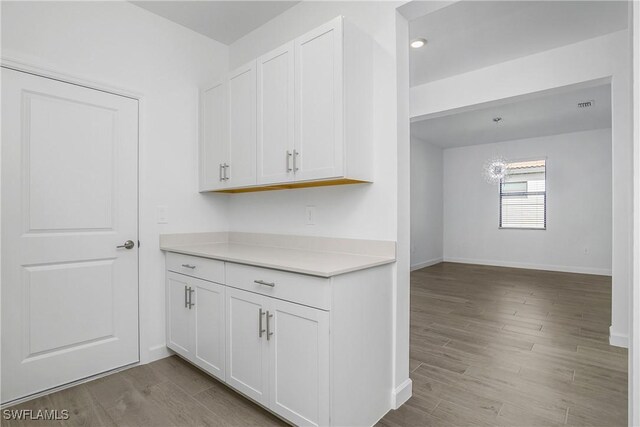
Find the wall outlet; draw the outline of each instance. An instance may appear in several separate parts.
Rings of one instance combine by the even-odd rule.
[[[161,205],[157,206],[157,223],[160,224],[167,224],[168,222],[168,207],[165,205]]]
[[[306,225],[315,225],[315,206],[306,206],[305,211],[305,221]]]

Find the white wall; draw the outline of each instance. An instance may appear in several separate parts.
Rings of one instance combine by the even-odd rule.
[[[441,148],[416,138],[412,137],[411,142],[411,264],[412,270],[426,267],[442,261],[443,257],[443,152]]]
[[[141,359],[145,361],[165,355],[164,300],[164,258],[158,247],[159,232],[210,231],[227,230],[226,198],[199,194],[197,190],[197,128],[198,88],[211,79],[227,71],[228,48],[223,45],[126,2],[2,2],[2,55],[86,79],[109,84],[142,94],[140,154],[140,301]],[[159,205],[168,205],[169,225],[157,225],[155,208]]]
[[[634,172],[634,254],[640,254],[640,77],[640,29],[640,4],[633,2],[629,4],[631,10],[630,19],[632,24],[633,64],[632,82],[633,90],[633,108]],[[634,260],[632,298],[630,298],[631,327],[629,361],[629,391],[628,395],[629,407],[629,426],[640,426],[640,256],[635,255]]]
[[[612,88],[613,229],[612,264],[612,323],[609,337],[613,344],[627,346],[629,332],[629,301],[632,277],[633,184],[632,145],[630,31],[625,30],[614,33],[470,72],[411,88],[411,117],[434,115],[446,110],[461,110],[474,105],[595,80],[610,81]]]
[[[444,260],[449,261],[610,275],[612,258],[611,245],[612,218],[611,213],[611,129],[604,129],[521,140],[448,149],[444,151]],[[485,183],[482,175],[483,163],[499,155],[512,161],[547,158],[547,230],[525,230],[499,229],[499,185]]]
[[[400,207],[399,200],[398,162],[408,163],[408,135],[406,139],[407,158],[399,159],[400,144],[405,143],[398,119],[399,108],[398,73],[396,66],[396,2],[301,2],[230,46],[230,68],[237,67],[339,15],[343,16],[374,38],[373,72],[374,88],[374,184],[366,184],[238,194],[229,198],[229,221],[231,230],[389,240],[398,241],[398,258],[395,294],[397,307],[396,318],[395,385],[408,384],[408,304],[408,237],[404,243],[402,228],[407,222],[399,226],[398,217],[404,210],[408,211],[408,199],[406,206]],[[305,225],[305,206],[316,206],[315,225]],[[408,134],[407,111],[404,115]],[[408,107],[408,81],[406,101]]]

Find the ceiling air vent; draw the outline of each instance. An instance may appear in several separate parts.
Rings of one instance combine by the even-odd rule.
[[[589,108],[595,106],[595,102],[594,100],[590,100],[588,101],[580,102],[577,104],[578,108]]]

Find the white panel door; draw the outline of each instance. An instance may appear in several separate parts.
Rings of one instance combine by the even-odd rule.
[[[295,145],[296,153],[296,180],[306,180],[339,177],[344,176],[343,109],[343,96],[342,19],[337,18],[297,39],[295,43],[295,71],[296,119]]]
[[[1,401],[5,402],[138,361],[138,302],[137,193],[138,105],[137,100],[2,68],[2,330]],[[115,248],[129,240],[134,244],[129,248]]]
[[[258,93],[257,118],[257,179],[259,184],[267,184],[293,181],[294,175],[293,167],[294,133],[294,43],[291,42],[259,58],[257,64]]]
[[[193,278],[183,275],[171,272],[167,272],[166,277],[167,282],[166,287],[167,345],[171,349],[188,359],[193,359],[195,343],[195,327],[194,312],[190,303],[193,298],[194,287],[193,282]]]
[[[228,81],[229,125],[229,161],[225,173],[228,187],[236,187],[256,184],[256,73],[255,60],[249,64],[237,70],[231,74]]]
[[[329,333],[329,313],[324,311],[276,299],[269,299],[269,315],[273,315],[270,325],[273,334],[269,338],[270,372],[269,409],[297,425],[329,425],[330,404],[329,393],[329,360],[330,356]]]
[[[194,329],[195,339],[195,347],[194,362],[205,370],[223,381],[225,380],[225,286],[197,279],[190,279],[194,291],[191,302],[195,316],[195,325]]]
[[[226,82],[220,82],[202,91],[200,95],[200,139],[199,144],[200,180],[200,191],[209,191],[224,188],[227,182],[225,174],[228,161],[228,139],[227,135],[228,119],[227,86]]]
[[[267,297],[229,287],[226,290],[227,341],[226,364],[226,382],[230,385],[254,400],[264,405],[268,405],[268,357],[266,343],[266,310],[264,304]]]

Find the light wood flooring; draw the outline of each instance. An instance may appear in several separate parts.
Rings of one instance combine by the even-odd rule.
[[[627,386],[627,350],[608,345],[611,293],[609,277],[445,263],[411,273],[411,377],[413,381],[413,397],[398,410],[389,412],[379,423],[380,427],[411,426],[541,426],[566,424],[580,426],[626,426]],[[154,426],[261,426],[284,425],[282,421],[175,356],[137,367],[24,403],[9,409],[69,409],[71,417],[65,422],[18,422],[1,420],[2,426]]]

